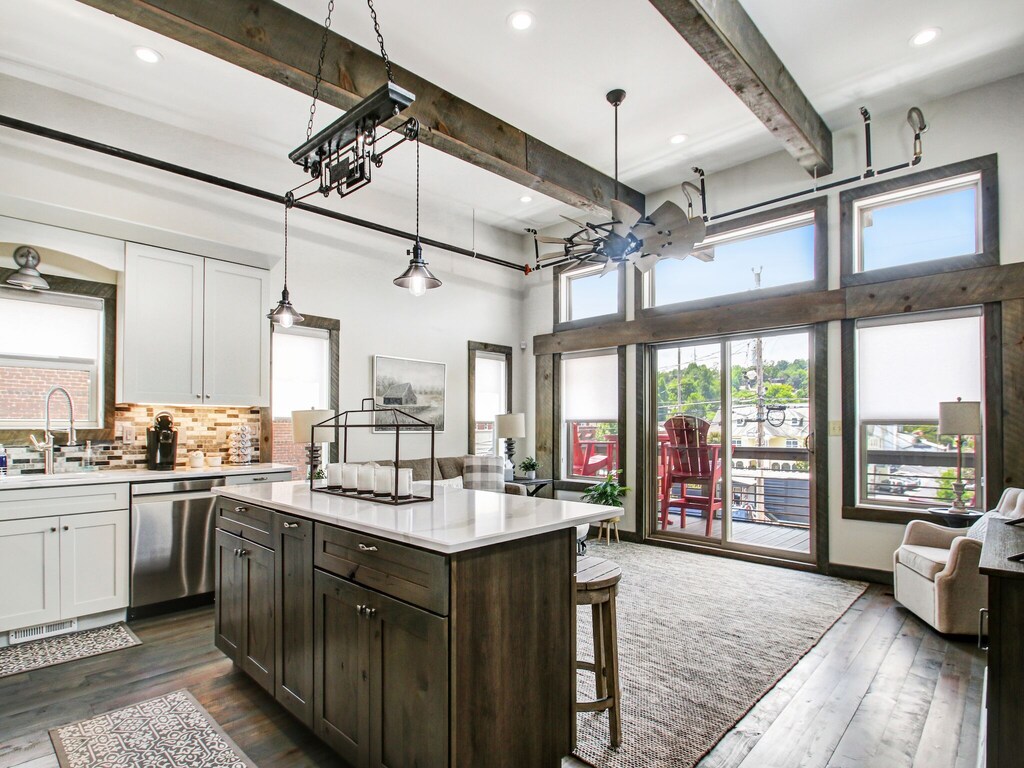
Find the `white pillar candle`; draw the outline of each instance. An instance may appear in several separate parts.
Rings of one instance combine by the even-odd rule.
[[[336,487],[342,485],[342,465],[337,463],[331,463],[327,465],[327,482],[329,486]]]
[[[398,468],[398,496],[403,498],[411,495],[412,491],[412,482],[413,472],[411,468]]]
[[[372,493],[374,489],[374,477],[376,466],[375,464],[364,464],[358,466],[357,485],[358,492],[363,493]]]
[[[393,468],[377,466],[374,471],[374,495],[382,497],[392,495],[394,488],[394,481]]]
[[[341,481],[342,488],[349,491],[356,490],[358,483],[358,475],[359,465],[354,463],[345,463],[341,465],[342,474]]]

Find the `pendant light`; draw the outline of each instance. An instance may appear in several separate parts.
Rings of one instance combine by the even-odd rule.
[[[277,305],[267,316],[272,322],[286,328],[290,328],[296,323],[301,323],[304,319],[293,307],[289,299],[289,294],[287,286],[288,252],[288,213],[290,205],[286,202],[284,218],[284,283],[281,298]]]
[[[429,289],[433,289],[441,286],[442,282],[431,273],[426,262],[423,260],[419,234],[420,159],[419,152],[419,143],[417,139],[416,144],[416,239],[412,250],[407,251],[407,255],[412,255],[408,268],[398,277],[393,280],[394,284],[400,287],[407,288],[413,296],[421,296]]]
[[[28,290],[36,289],[41,290],[48,290],[50,286],[36,268],[40,262],[40,256],[36,250],[28,246],[20,246],[14,251],[13,258],[19,268],[6,279],[6,283]]]

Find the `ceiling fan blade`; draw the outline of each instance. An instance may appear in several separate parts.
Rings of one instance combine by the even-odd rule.
[[[647,273],[655,266],[659,259],[658,254],[649,254],[643,256],[636,261],[635,266],[641,273]]]
[[[618,263],[608,258],[599,276],[603,276],[609,273],[614,271],[617,267]]]
[[[687,223],[690,220],[685,211],[675,203],[671,201],[666,201],[653,212],[648,218],[656,225],[658,229],[672,229]]]
[[[626,237],[632,228],[642,217],[640,213],[627,204],[617,200],[611,200],[611,208],[613,217],[616,221],[612,226],[613,232],[621,237]]]
[[[576,220],[564,215],[559,215],[564,219],[584,230],[590,229],[587,224]]]
[[[692,240],[695,244],[701,242],[706,238],[706,224],[701,217],[697,216],[677,228],[672,232],[688,240]]]
[[[704,262],[712,262],[714,259],[714,255],[713,251],[709,250],[703,250],[699,251],[695,251],[690,254],[694,257]]]
[[[570,256],[564,251],[558,251],[556,252],[551,252],[543,255],[539,257],[539,261],[543,261],[550,260],[558,258],[567,258]]]
[[[655,233],[658,229],[657,225],[648,222],[640,221],[631,228],[632,233],[639,239],[643,240],[647,237]]]
[[[535,235],[536,242],[550,244],[568,244],[570,241],[565,238],[539,235]]]

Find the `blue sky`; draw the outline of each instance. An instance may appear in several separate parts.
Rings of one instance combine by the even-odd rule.
[[[868,270],[974,253],[976,252],[976,189],[971,187],[920,198],[872,211],[870,217],[871,225],[864,228],[862,243],[864,268]]]

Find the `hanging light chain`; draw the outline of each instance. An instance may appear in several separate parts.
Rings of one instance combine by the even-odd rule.
[[[390,60],[386,50],[384,40],[380,28],[373,0],[367,0],[367,3],[380,49],[382,58],[386,68],[387,78],[389,82],[394,82],[393,72]]]
[[[312,94],[312,101],[307,129],[307,141],[312,137],[313,125],[319,93],[320,85],[322,81],[322,75],[332,15],[335,5],[335,0],[329,0],[327,15],[325,19],[321,45],[314,88]]]
[[[284,288],[287,289],[288,261],[288,219],[289,207],[286,203],[284,215],[284,281],[283,279]]]
[[[418,137],[415,143],[416,151],[416,230],[416,241],[419,245],[420,231],[420,143]]]

